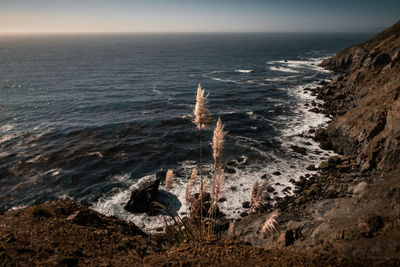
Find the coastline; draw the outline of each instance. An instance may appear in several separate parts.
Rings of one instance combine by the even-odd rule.
[[[390,138],[387,127],[392,131],[395,126],[387,123],[398,123],[397,110],[398,96],[394,99],[386,113],[389,117],[382,126],[379,120],[374,121],[376,127],[369,127],[373,135],[368,135],[358,148],[351,144],[355,139],[353,134],[334,136],[339,126],[351,118],[346,117],[347,112],[358,112],[352,105],[357,97],[361,98],[354,86],[365,84],[355,79],[354,75],[380,75],[380,82],[386,81],[386,93],[396,93],[397,80],[390,78],[399,72],[399,53],[392,55],[390,62],[378,60],[377,53],[362,73],[359,65],[363,63],[374,48],[380,50],[368,40],[363,45],[367,55],[355,61],[354,46],[322,64],[326,67],[332,68],[339,74],[330,81],[321,83],[319,87],[306,90],[325,100],[323,111],[334,118],[326,129],[316,130],[315,134],[322,147],[333,148],[344,155],[331,157],[319,166],[319,173],[294,181],[296,188],[295,194],[279,200],[269,211],[277,209],[281,212],[278,219],[279,229],[267,239],[260,240],[259,231],[268,213],[251,214],[236,224],[234,240],[210,240],[200,244],[170,244],[160,235],[148,236],[139,230],[125,231],[130,224],[114,218],[109,218],[70,202],[58,201],[41,204],[36,216],[30,207],[0,214],[0,253],[17,265],[25,262],[51,264],[117,264],[122,260],[141,265],[163,263],[174,265],[185,264],[237,264],[246,262],[250,264],[286,264],[318,266],[329,263],[334,266],[354,264],[364,265],[375,264],[399,264],[398,249],[400,242],[400,201],[397,186],[400,182],[400,170],[396,168],[399,158],[379,156],[385,153],[399,152],[398,148],[378,147],[374,138],[385,134],[385,142]],[[96,251],[81,254],[67,245],[72,239],[65,243],[58,240],[56,232],[77,233],[83,229],[88,232],[79,239],[73,241],[83,246],[100,242]],[[399,36],[399,22],[391,30],[395,36]],[[46,238],[55,239],[47,245],[38,243]],[[362,102],[361,111],[368,111],[371,107]],[[354,133],[362,133],[362,125],[353,129]],[[52,261],[47,262],[39,261],[50,256]],[[389,38],[385,32],[377,39]],[[17,228],[13,228],[12,221],[20,223]],[[101,246],[102,241],[111,245]],[[370,148],[378,152],[370,154]],[[367,160],[362,156],[365,150]],[[29,230],[21,230],[29,225]],[[389,76],[386,80],[382,76]]]

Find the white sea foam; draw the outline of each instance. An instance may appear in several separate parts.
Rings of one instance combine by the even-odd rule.
[[[0,127],[0,133],[4,133],[10,131],[14,128],[14,125],[10,124],[6,124]]]
[[[273,71],[277,71],[289,73],[299,73],[299,70],[296,70],[292,68],[283,67],[273,66],[268,68]]]
[[[242,84],[243,83],[234,80],[228,79],[224,79],[215,77],[211,77],[211,79],[216,81],[230,83],[238,84]]]
[[[244,73],[245,74],[250,73],[254,70],[244,70],[238,69],[240,70],[235,70],[235,72]]]
[[[299,76],[295,75],[291,75],[293,76],[276,77],[272,78],[266,78],[263,80],[270,82],[280,82],[287,81],[291,79],[294,79]]]
[[[266,150],[259,146],[264,142],[245,136],[231,136],[237,145],[253,151],[265,161],[249,162],[245,159],[237,161],[238,166],[234,167],[235,173],[226,174],[223,195],[227,200],[219,204],[221,211],[231,218],[237,218],[245,210],[242,206],[242,202],[249,201],[251,190],[254,181],[264,175],[279,171],[280,175],[272,176],[271,180],[276,191],[276,197],[281,197],[291,192],[287,187],[294,188],[289,179],[298,180],[300,176],[311,172],[305,169],[310,165],[319,165],[321,161],[334,154],[332,151],[322,151],[317,142],[307,137],[309,129],[325,125],[330,120],[326,116],[309,111],[305,104],[314,101],[321,103],[303,89],[307,87],[316,86],[315,82],[281,89],[286,91],[288,95],[297,98],[296,103],[269,98],[265,99],[275,105],[289,106],[292,112],[290,116],[282,116],[275,121],[271,120],[252,111],[247,111],[246,114],[253,120],[272,125],[281,132],[277,139],[285,149],[277,151],[272,149]],[[107,215],[114,215],[126,220],[132,221],[146,231],[153,231],[164,224],[164,217],[160,215],[151,217],[145,214],[133,214],[125,211],[123,207],[129,199],[130,193],[134,182],[129,174],[121,174],[111,178],[116,183],[124,182],[126,189],[116,188],[93,204],[92,208]],[[182,214],[186,211],[185,198],[185,188],[188,181],[184,178],[180,180],[176,179],[171,193],[181,202],[178,213]],[[185,173],[183,177],[189,177],[192,169],[197,167],[197,163],[193,161],[185,161],[180,163],[179,169]],[[279,67],[279,71],[294,71],[294,68],[299,68],[309,62],[278,62],[282,64],[289,64],[288,69]],[[290,149],[293,144],[307,149],[307,155],[301,155]],[[207,164],[204,168],[204,173],[209,173],[213,166]],[[223,114],[239,113],[244,111],[227,111]],[[162,184],[159,190],[166,190]],[[212,78],[216,80],[223,80],[218,78]]]

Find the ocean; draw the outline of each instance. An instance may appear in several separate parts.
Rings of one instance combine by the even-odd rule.
[[[131,186],[142,177],[172,168],[179,174],[171,192],[176,198],[174,204],[181,213],[185,211],[185,187],[192,168],[199,165],[199,135],[192,121],[197,86],[199,82],[208,94],[208,106],[212,114],[212,124],[204,133],[204,160],[206,169],[212,165],[211,143],[213,126],[219,116],[228,132],[222,161],[229,166],[223,193],[227,201],[220,203],[221,210],[232,218],[238,217],[243,210],[242,203],[249,200],[252,184],[263,175],[271,174],[277,197],[292,193],[291,180],[312,173],[305,168],[310,165],[317,165],[334,153],[322,150],[310,137],[310,130],[325,125],[330,119],[324,115],[310,112],[310,108],[323,104],[302,89],[316,86],[318,81],[331,78],[333,74],[317,66],[321,61],[350,45],[366,40],[373,33],[345,34],[292,34],[286,33],[252,34],[144,34],[0,36],[0,206],[4,209],[18,208],[61,198],[75,200],[102,213],[133,221],[140,227],[150,231],[163,222],[162,217],[128,213],[122,208],[129,199]],[[305,155],[294,152],[292,146],[305,147]],[[165,190],[163,183],[160,189]]]

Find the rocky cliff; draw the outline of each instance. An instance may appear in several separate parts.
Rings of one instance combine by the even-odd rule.
[[[379,171],[389,171],[399,167],[400,159],[400,97],[400,21],[391,27],[363,43],[349,47],[336,55],[322,62],[321,66],[336,72],[337,76],[321,90],[319,97],[325,100],[325,108],[334,118],[326,130],[319,132],[317,137],[321,140],[324,146],[332,148],[338,152],[349,155],[357,155],[357,162],[361,171],[367,171],[375,169]]]

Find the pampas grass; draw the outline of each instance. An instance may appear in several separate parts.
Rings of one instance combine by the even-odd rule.
[[[206,97],[203,89],[202,89],[200,84],[199,84],[197,89],[196,102],[194,110],[194,113],[195,117],[194,122],[199,130],[200,138],[200,194],[200,206],[202,207],[203,205],[203,200],[202,195],[204,190],[204,186],[202,174],[203,155],[202,154],[202,130],[206,128],[210,120],[210,113],[206,106],[206,102],[208,95]],[[201,227],[203,230],[203,219],[202,208],[201,209],[200,216]]]
[[[191,206],[193,204],[192,201],[192,196],[191,198],[192,193],[192,189],[195,183],[195,182],[197,175],[197,170],[194,168],[193,168],[191,176],[188,183],[186,187],[186,191],[185,198],[186,204],[187,206]]]
[[[199,83],[197,90],[196,103],[194,111],[195,118],[194,121],[196,125],[199,130],[202,130],[207,127],[208,124],[210,120],[210,113],[206,106],[206,101],[208,96],[209,95],[205,96],[205,91],[202,89],[200,84]]]
[[[259,181],[261,180],[256,180],[254,184],[253,184],[250,202],[250,212],[254,212],[261,209],[266,203],[266,201],[269,196],[269,194],[267,190],[269,188],[270,184],[269,179],[267,179],[262,182]]]
[[[264,239],[271,233],[276,230],[277,226],[277,220],[276,220],[279,214],[278,210],[276,210],[272,212],[267,216],[265,221],[261,229],[260,234],[260,239]]]
[[[221,194],[225,176],[222,167],[221,160],[224,143],[224,138],[226,134],[224,130],[224,126],[219,117],[216,126],[214,130],[212,146],[213,150],[214,166],[214,177],[212,193],[215,205]]]
[[[229,224],[228,233],[228,238],[232,240],[235,238],[235,221],[234,221]]]
[[[166,188],[167,190],[171,190],[173,187],[174,174],[172,170],[170,169],[169,169],[166,174],[165,183]]]
[[[220,118],[219,117],[215,128],[214,130],[212,146],[213,150],[213,156],[216,168],[217,167],[221,167],[221,160],[222,152],[225,140],[224,139],[226,133],[224,130],[224,126],[222,123]]]

